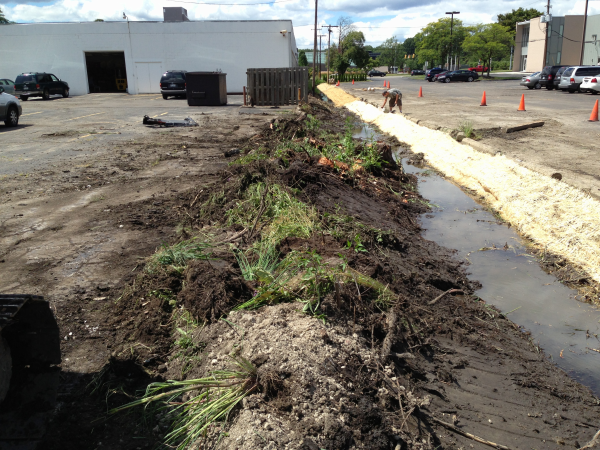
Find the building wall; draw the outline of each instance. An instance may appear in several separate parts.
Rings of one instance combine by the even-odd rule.
[[[88,83],[85,62],[85,52],[124,51],[129,93],[159,92],[160,74],[169,69],[178,69],[192,71],[212,71],[218,69],[227,74],[227,92],[241,92],[246,82],[246,68],[261,68],[291,67],[297,65],[297,52],[292,22],[288,20],[275,21],[144,22],[108,22],[41,24],[13,24],[0,26],[0,77],[14,79],[18,74],[29,71],[44,71],[52,73],[69,83],[73,95],[88,94]],[[287,31],[283,36],[282,29]]]
[[[600,15],[594,15],[592,16],[588,16],[586,28],[584,55],[583,63],[586,65],[597,65],[600,61]]]
[[[527,61],[527,72],[535,72],[543,70],[544,58],[544,53],[546,34],[546,23],[541,23],[539,18],[534,18],[530,20],[530,30]]]
[[[565,18],[564,34],[563,39],[561,64],[568,65],[580,65],[581,43],[583,31],[583,23],[584,19],[583,15],[567,15]]]
[[[515,41],[513,58],[513,66],[515,70],[520,71],[525,69],[521,65],[522,48],[523,30],[526,25],[518,24],[517,23],[516,28]]]

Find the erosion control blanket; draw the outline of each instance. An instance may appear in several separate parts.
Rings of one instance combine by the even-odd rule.
[[[420,126],[400,115],[386,114],[382,110],[358,100],[350,101],[350,95],[335,86],[320,85],[319,89],[323,92],[338,106],[343,106],[406,144],[416,153],[423,153],[429,164],[439,170],[459,184],[475,192],[488,203],[523,234],[548,251],[563,256],[572,263],[584,269],[596,282],[600,282],[600,203],[587,194],[560,181],[533,171],[503,156],[493,156],[476,151],[470,146],[461,144],[445,133]]]

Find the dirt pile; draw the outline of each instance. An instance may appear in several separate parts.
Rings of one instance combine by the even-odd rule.
[[[217,182],[197,186],[181,196],[171,213],[179,219],[179,239],[160,248],[145,261],[145,269],[130,282],[107,313],[112,360],[93,380],[97,392],[108,393],[108,407],[120,407],[152,379],[147,396],[166,394],[152,403],[165,408],[145,416],[145,425],[136,429],[147,447],[166,440],[180,448],[263,449],[385,449],[484,448],[494,442],[510,448],[556,448],[563,445],[575,447],[590,440],[597,430],[598,399],[551,365],[527,335],[472,293],[478,285],[469,281],[462,264],[452,258],[452,252],[422,238],[416,217],[427,210],[427,202],[419,196],[415,178],[385,161],[394,143],[353,139],[352,130],[355,119],[314,99],[293,117],[273,120],[241,146],[241,154],[219,173]],[[136,440],[126,437],[112,448],[135,448]],[[108,418],[116,436],[123,427],[118,415]],[[245,363],[245,374],[234,373],[235,361]],[[188,443],[177,431],[193,437]]]

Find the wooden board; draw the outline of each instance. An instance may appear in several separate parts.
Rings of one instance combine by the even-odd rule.
[[[519,131],[531,128],[539,127],[543,126],[545,122],[541,121],[537,121],[539,122],[534,122],[506,128],[506,133],[510,133],[512,132]]]

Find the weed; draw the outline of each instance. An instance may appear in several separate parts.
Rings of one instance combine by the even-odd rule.
[[[229,165],[246,165],[250,164],[255,161],[264,160],[269,158],[268,150],[260,146],[257,150],[252,151],[245,155],[240,157],[229,163]]]
[[[273,273],[278,265],[279,253],[277,253],[275,247],[262,243],[261,242],[258,249],[250,249],[249,253],[251,253],[249,261],[245,253],[241,251],[236,251],[235,255],[245,280],[252,281],[257,280],[260,276],[264,277],[263,273]]]
[[[191,239],[171,246],[163,245],[155,254],[151,256],[146,267],[150,273],[154,272],[158,266],[172,266],[179,269],[184,268],[189,260],[202,259],[206,260],[210,259],[211,253],[209,250],[212,245],[202,242],[195,242],[197,239]]]
[[[322,125],[320,121],[314,116],[310,114],[308,114],[305,123],[305,127],[310,131],[316,132],[320,129]]]
[[[463,132],[466,137],[468,138],[475,139],[475,140],[480,139],[480,136],[475,133],[473,122],[469,120],[465,120],[459,124],[458,130]]]
[[[141,398],[120,407],[109,410],[110,415],[141,405],[145,408],[152,404],[157,405],[156,411],[164,410],[173,421],[170,432],[165,436],[165,446],[182,450],[189,448],[206,436],[209,427],[217,421],[227,421],[230,412],[242,399],[257,388],[257,379],[256,368],[248,361],[244,359],[233,359],[238,370],[223,370],[213,371],[209,377],[182,381],[155,382],[148,386],[145,393]],[[191,396],[186,401],[182,398],[187,395]]]

